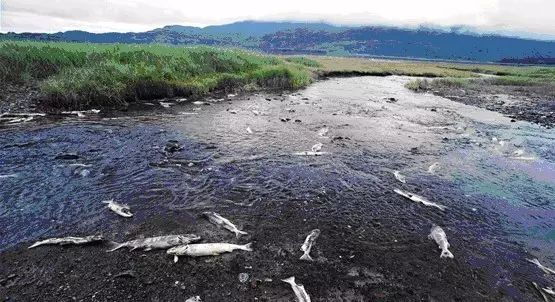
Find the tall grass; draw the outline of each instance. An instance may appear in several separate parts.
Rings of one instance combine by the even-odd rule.
[[[148,99],[179,96],[202,96],[214,91],[228,91],[248,86],[259,89],[293,89],[305,86],[311,82],[310,71],[300,64],[293,64],[280,58],[231,49],[218,49],[207,47],[176,47],[160,45],[109,45],[65,43],[17,42],[0,42],[0,81],[19,84],[33,82],[38,83],[45,103],[51,106],[63,108],[84,108],[94,106],[116,106],[140,99]]]

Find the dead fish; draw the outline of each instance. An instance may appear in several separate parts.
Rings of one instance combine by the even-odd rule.
[[[538,158],[531,156],[513,156],[515,157],[510,157],[510,159],[520,160],[525,161],[534,161]]]
[[[202,302],[201,298],[199,297],[201,296],[195,296],[190,298],[189,297],[186,301],[185,299],[185,302]]]
[[[300,151],[302,152],[297,152],[293,153],[293,155],[304,156],[319,156],[324,155],[329,153],[327,152],[323,152],[305,151]]]
[[[549,302],[549,299],[544,292],[544,291],[536,282],[532,282],[532,283],[537,290],[541,295],[545,302]]]
[[[319,236],[321,232],[319,229],[315,229],[310,232],[310,233],[306,238],[303,244],[300,249],[305,253],[300,257],[300,260],[304,260],[313,261],[312,257],[309,255],[310,251],[316,240]]]
[[[435,207],[441,210],[444,210],[448,207],[426,200],[425,198],[418,195],[414,194],[398,189],[394,189],[394,192],[410,200],[418,203],[422,203],[423,205],[428,206]]]
[[[180,115],[198,115],[198,113],[194,112],[179,112]]]
[[[44,240],[37,242],[32,245],[28,247],[29,249],[34,248],[38,246],[45,245],[81,245],[101,241],[105,238],[99,235],[91,235],[93,236],[79,237],[70,237],[56,238],[52,238]]]
[[[164,108],[170,108],[172,104],[173,105],[172,103],[163,102],[159,102],[160,105]]]
[[[142,249],[145,251],[149,251],[153,249],[165,249],[194,242],[200,241],[201,237],[197,235],[193,234],[184,234],[180,235],[169,235],[154,237],[138,239],[133,240],[122,243],[113,243],[115,246],[107,252],[111,252],[117,250],[124,247],[131,248],[131,251],[137,249]]]
[[[236,110],[228,110],[229,113],[233,114],[237,114],[239,112]]]
[[[314,152],[317,152],[321,150],[323,146],[323,144],[322,143],[318,143],[314,145],[313,145],[311,149],[313,153]]]
[[[329,131],[330,130],[326,127],[323,128],[318,131],[318,135],[323,137],[327,135]]]
[[[113,200],[102,201],[102,203],[107,204],[107,207],[114,212],[119,215],[123,217],[128,218],[132,217],[133,215],[130,211],[130,207],[127,205],[125,205],[117,203],[112,199]]]
[[[555,270],[552,269],[545,266],[540,263],[538,259],[525,259],[529,262],[534,264],[540,268],[544,273],[549,274],[555,274]]]
[[[17,178],[18,176],[18,174],[8,174],[6,175],[0,175],[0,179],[11,178]]]
[[[198,105],[204,105],[207,103],[200,101],[196,101],[191,104]]]
[[[393,173],[395,178],[402,183],[406,183],[406,179],[404,175],[402,175],[399,171],[395,170]]]
[[[251,112],[256,116],[260,115],[260,112],[256,110],[252,110]]]
[[[250,127],[247,127],[246,129],[247,133],[252,134],[253,132]]]
[[[252,243],[241,245],[226,243],[204,243],[200,244],[192,244],[182,245],[171,248],[167,250],[167,254],[174,255],[174,262],[177,262],[179,256],[201,257],[204,256],[215,256],[224,253],[228,253],[237,250],[252,251]]]
[[[220,226],[230,231],[231,232],[235,233],[236,237],[238,237],[241,235],[246,235],[247,233],[238,229],[232,222],[225,218],[214,212],[205,212],[203,213],[202,213],[210,222],[218,226]]]
[[[295,277],[290,277],[286,279],[281,280],[286,283],[290,284],[295,294],[297,301],[298,302],[311,302],[311,300],[305,289],[303,285],[297,284],[295,281]]]
[[[436,170],[440,168],[440,164],[437,162],[435,163],[433,163],[430,167],[429,165],[428,172],[428,173],[435,174]]]
[[[442,251],[440,257],[441,258],[454,258],[453,254],[447,249],[451,246],[447,240],[447,237],[444,231],[441,227],[435,225],[431,228],[431,232],[428,238],[431,239],[435,240],[439,247]]]

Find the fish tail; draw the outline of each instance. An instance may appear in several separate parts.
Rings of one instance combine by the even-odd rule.
[[[248,243],[248,244],[241,246],[241,250],[242,249],[246,251],[253,251],[252,247],[252,243]]]
[[[280,280],[282,281],[290,284],[293,285],[295,284],[295,277],[294,276],[284,279]]]
[[[443,251],[442,249],[442,252],[440,256],[440,258],[454,258],[454,256],[448,249],[444,249]]]
[[[240,230],[236,230],[235,232],[236,238],[238,238],[242,235],[246,235],[249,233]]]
[[[106,251],[108,252],[112,252],[119,249],[124,247],[126,245],[121,243],[115,242],[110,242],[110,247],[112,248]]]
[[[307,253],[303,254],[300,258],[300,260],[313,261],[313,258]]]

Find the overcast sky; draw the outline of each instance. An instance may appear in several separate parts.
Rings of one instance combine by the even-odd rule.
[[[159,0],[155,1],[149,0],[0,0],[2,8],[1,15],[1,31],[53,32],[77,29],[95,32],[118,31],[143,31],[170,24],[202,26],[227,23],[244,20],[278,20],[323,21],[335,24],[355,25],[380,24],[406,26],[416,26],[421,24],[446,26],[461,25],[476,27],[487,31],[524,32],[555,37],[555,0],[361,0],[343,0],[337,1],[315,0],[283,0],[275,1],[253,0]]]

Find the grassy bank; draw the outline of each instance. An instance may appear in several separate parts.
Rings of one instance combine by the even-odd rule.
[[[205,47],[175,47],[160,45],[110,45],[63,43],[13,42],[0,42],[0,83],[21,84],[35,83],[39,87],[44,104],[52,107],[77,109],[98,106],[118,106],[140,99],[152,99],[168,97],[198,97],[217,91],[230,91],[238,89],[293,89],[305,86],[311,82],[311,73],[306,66],[312,61],[302,60],[288,60],[236,50]]]
[[[237,90],[296,89],[307,85],[316,77],[372,75],[376,76],[399,75],[440,78],[434,81],[418,79],[406,86],[416,91],[427,90],[440,86],[463,87],[472,81],[484,81],[488,84],[499,85],[539,85],[555,83],[555,68],[515,67],[492,65],[472,65],[431,62],[399,61],[354,58],[303,56],[278,57],[231,49],[220,49],[208,47],[179,47],[160,45],[138,45],[22,42],[0,41],[0,88],[10,85],[16,85],[39,88],[41,104],[51,107],[67,109],[80,109],[103,106],[117,107],[140,99],[144,100],[171,97],[200,97],[217,92],[228,92]],[[477,80],[484,74],[494,76]]]

